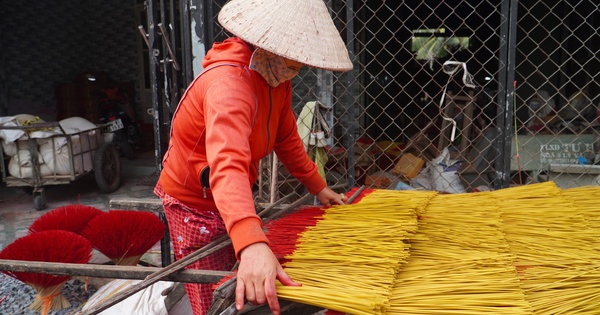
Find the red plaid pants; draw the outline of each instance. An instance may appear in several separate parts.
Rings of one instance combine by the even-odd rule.
[[[165,215],[168,223],[175,256],[179,260],[216,239],[226,234],[226,228],[218,212],[202,210],[189,207],[165,193],[159,183],[154,191],[162,200]],[[236,261],[232,245],[227,247],[188,266],[184,269],[216,270],[227,271],[232,269]],[[194,315],[204,315],[208,310],[212,302],[213,284],[186,283],[185,286],[192,309]]]

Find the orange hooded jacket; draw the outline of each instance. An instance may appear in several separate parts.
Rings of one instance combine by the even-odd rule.
[[[190,207],[210,211],[218,210],[232,240],[236,255],[247,246],[259,242],[269,243],[262,229],[262,222],[256,214],[252,192],[252,185],[257,180],[259,161],[273,150],[289,171],[314,195],[327,186],[318,173],[316,165],[308,158],[297,130],[296,119],[291,106],[291,82],[287,81],[274,88],[269,86],[260,74],[247,68],[253,51],[249,45],[237,38],[230,38],[221,43],[216,43],[203,60],[204,72],[193,81],[183,96],[173,117],[169,148],[163,160],[163,168],[159,181],[165,192]],[[200,177],[208,177],[209,187],[202,181]]]

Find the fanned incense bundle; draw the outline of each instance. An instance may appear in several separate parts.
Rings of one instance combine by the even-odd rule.
[[[92,247],[87,239],[70,231],[52,230],[33,233],[17,239],[0,252],[0,259],[68,263],[75,263],[84,264],[88,262],[91,257]],[[70,276],[54,276],[49,274],[45,274],[26,272],[11,272],[5,271],[4,273],[21,281],[31,286],[37,292],[37,296],[29,308],[45,315],[52,311],[58,310],[69,307],[70,303],[66,299],[61,292],[65,282],[69,280]]]
[[[30,233],[38,232],[48,230],[63,230],[70,231],[79,235],[81,232],[93,218],[103,213],[103,211],[95,207],[81,204],[73,204],[60,207],[47,212],[34,221],[28,229]]]
[[[142,256],[163,237],[166,226],[154,213],[130,210],[110,210],[99,215],[89,222],[87,227],[80,233],[91,242],[92,246],[112,260],[117,265],[134,266],[138,264]]]

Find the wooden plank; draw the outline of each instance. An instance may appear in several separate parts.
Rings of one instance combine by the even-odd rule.
[[[164,269],[155,267],[128,266],[82,264],[56,263],[12,260],[0,260],[0,270],[15,272],[29,272],[58,275],[71,276],[82,276],[104,278],[136,279],[143,280],[150,275]],[[226,271],[200,270],[190,269],[188,270],[181,270],[175,273],[170,274],[162,278],[166,281],[196,283],[217,283],[223,278],[232,275],[232,272]]]
[[[110,200],[109,204],[111,209],[132,210],[136,210],[156,212],[163,212],[163,207],[162,202],[160,198],[156,197],[157,198],[115,198]]]
[[[280,299],[281,315],[311,314],[314,314],[324,309],[321,307],[295,302],[283,300]],[[245,314],[250,315],[268,315],[272,314],[268,305],[254,306],[250,304],[246,304],[245,308],[241,311]]]
[[[185,296],[186,292],[184,287],[183,284],[179,283],[175,285],[174,285],[171,290],[167,295],[165,299],[165,304],[168,311],[169,311],[174,308],[179,301]]]

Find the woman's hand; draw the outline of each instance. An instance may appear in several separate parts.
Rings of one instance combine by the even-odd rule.
[[[320,203],[325,206],[328,207],[335,204],[339,205],[346,204],[346,203],[348,199],[344,194],[339,194],[335,192],[328,187],[326,187],[320,191],[316,196]]]
[[[301,284],[295,282],[288,276],[267,244],[263,243],[255,243],[242,250],[240,254],[240,262],[237,274],[237,281],[235,294],[236,308],[239,312],[244,306],[244,298],[249,302],[256,305],[268,303],[271,310],[274,315],[280,315],[280,307],[276,291],[275,280],[278,279],[283,285],[296,286],[301,286]]]

